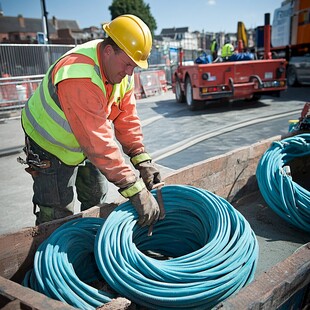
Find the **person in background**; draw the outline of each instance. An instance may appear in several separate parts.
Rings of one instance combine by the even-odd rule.
[[[227,61],[231,59],[230,58],[234,53],[234,47],[231,43],[230,41],[226,41],[223,47],[222,48],[221,52],[221,56],[223,60],[223,61]]]
[[[218,56],[218,47],[216,39],[214,38],[211,43],[210,48],[211,53],[213,60],[216,60]]]
[[[147,62],[152,46],[152,38],[150,30],[141,19],[133,15],[121,15],[103,26],[109,38],[102,40],[93,40],[72,49],[55,62],[49,69],[38,88],[23,108],[21,121],[25,136],[26,169],[33,177],[33,201],[36,225],[74,214],[74,186],[76,186],[77,197],[80,202],[82,211],[105,201],[107,194],[109,181],[117,186],[121,195],[129,199],[139,215],[138,225],[149,226],[158,220],[160,211],[157,201],[150,192],[154,184],[161,181],[160,173],[145,148],[140,120],[137,114],[134,92],[134,80],[133,75],[135,67],[148,68]],[[114,139],[114,134],[124,153],[130,157],[133,167],[125,163],[121,150]]]

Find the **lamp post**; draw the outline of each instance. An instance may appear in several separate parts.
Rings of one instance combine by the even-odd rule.
[[[46,10],[45,0],[41,0],[42,17],[43,21],[43,27],[44,33],[46,37],[46,42],[48,45],[49,41],[49,36],[48,19],[48,12]]]

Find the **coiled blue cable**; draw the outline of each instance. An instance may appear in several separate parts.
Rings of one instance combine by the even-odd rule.
[[[258,245],[255,235],[246,219],[224,199],[207,191],[193,187],[177,185],[170,185],[162,188],[162,192],[166,214],[166,218],[155,224],[152,237],[147,236],[147,229],[136,225],[138,215],[129,201],[114,209],[98,232],[96,238],[95,256],[99,270],[106,281],[115,291],[138,304],[151,309],[209,309],[239,290],[253,279],[258,257]],[[147,256],[144,251],[151,251],[173,258],[166,260],[160,260]],[[156,190],[152,194],[156,196]]]
[[[253,279],[258,257],[258,246],[256,238],[249,224],[240,213],[231,206],[226,200],[207,191],[188,186],[165,186],[162,190],[166,213],[166,219],[155,224],[152,237],[147,237],[147,229],[137,225],[138,215],[129,201],[116,208],[106,220],[98,218],[82,218],[71,221],[58,228],[39,248],[35,255],[34,268],[26,274],[23,284],[52,298],[60,300],[80,309],[93,309],[111,300],[115,295],[95,289],[87,283],[98,279],[98,268],[104,279],[117,293],[151,309],[202,309],[210,308],[239,290]],[[172,258],[168,260],[159,260],[146,255],[147,250]]]
[[[310,134],[300,134],[272,143],[271,147],[266,151],[260,160],[257,167],[256,174],[259,188],[262,195],[270,208],[286,221],[298,228],[305,231],[310,232],[310,192],[298,184],[294,182],[291,176],[284,168],[287,165],[294,159],[310,155]]]
[[[105,219],[99,218],[80,218],[66,223],[53,232],[53,234],[40,245],[35,255],[34,264],[34,268],[28,271],[22,284],[44,294],[49,297],[65,302],[80,309],[94,309],[109,301],[116,296],[109,293],[96,289],[87,283],[97,280],[102,280],[102,277],[98,278],[99,273],[94,256],[95,238],[98,228],[103,225]]]

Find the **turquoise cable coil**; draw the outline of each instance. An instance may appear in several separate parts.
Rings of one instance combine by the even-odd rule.
[[[162,190],[167,218],[155,224],[152,237],[147,235],[147,229],[137,225],[138,215],[129,201],[116,208],[107,219],[95,218],[81,218],[66,223],[53,232],[49,238],[41,244],[35,255],[34,268],[26,274],[22,284],[55,299],[60,300],[80,309],[94,309],[108,302],[118,294],[150,309],[208,309],[238,291],[253,279],[258,257],[258,244],[254,233],[246,219],[224,199],[207,191],[189,186],[167,185]],[[105,292],[94,288],[89,283],[93,281],[104,279],[116,293]],[[171,258],[165,260],[155,259],[146,254],[149,250]],[[152,191],[153,195],[157,195],[157,191]]]
[[[79,309],[95,309],[105,303],[116,297],[109,293],[94,288],[87,283],[98,280],[99,273],[94,256],[95,238],[97,231],[104,223],[104,219],[100,218],[80,218],[65,223],[52,233],[50,237],[41,244],[36,252],[34,262],[34,268],[28,271],[23,280],[23,285],[42,293],[51,298],[65,302]]]
[[[290,163],[293,159],[310,155],[310,134],[302,134],[286,138],[280,141],[273,142],[271,146],[264,154],[260,160],[257,167],[256,174],[259,188],[262,195],[269,207],[277,214],[286,221],[299,229],[310,232],[310,192],[298,184],[294,182],[291,176],[287,173],[283,167]]]
[[[118,207],[112,212],[98,231],[96,238],[95,256],[98,267],[103,277],[111,287],[121,295],[148,309],[209,309],[236,292],[253,280],[258,258],[258,243],[255,235],[246,219],[224,199],[207,191],[190,186],[174,185],[167,185],[162,188],[162,193],[166,214],[165,219],[156,223],[151,237],[147,235],[147,228],[142,228],[136,224],[138,216],[130,202],[126,202]],[[145,254],[145,250],[155,252],[172,258],[164,260],[155,259]],[[152,193],[156,197],[157,193],[154,189]]]

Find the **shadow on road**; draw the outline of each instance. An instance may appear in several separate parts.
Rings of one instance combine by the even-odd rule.
[[[305,103],[310,101],[310,84],[305,86],[300,86],[290,87],[285,91],[280,94],[280,97],[264,96],[259,100],[255,101],[241,100],[237,100],[232,102],[222,101],[214,101],[206,103],[203,109],[195,111],[190,111],[187,107],[186,103],[180,103],[176,102],[175,98],[167,100],[162,100],[157,102],[154,100],[156,105],[153,109],[157,113],[164,116],[166,118],[172,118],[188,116],[195,115],[205,115],[216,114],[225,112],[230,111],[241,111],[251,109],[259,109],[267,106],[273,103],[279,103],[293,101],[300,101]]]

